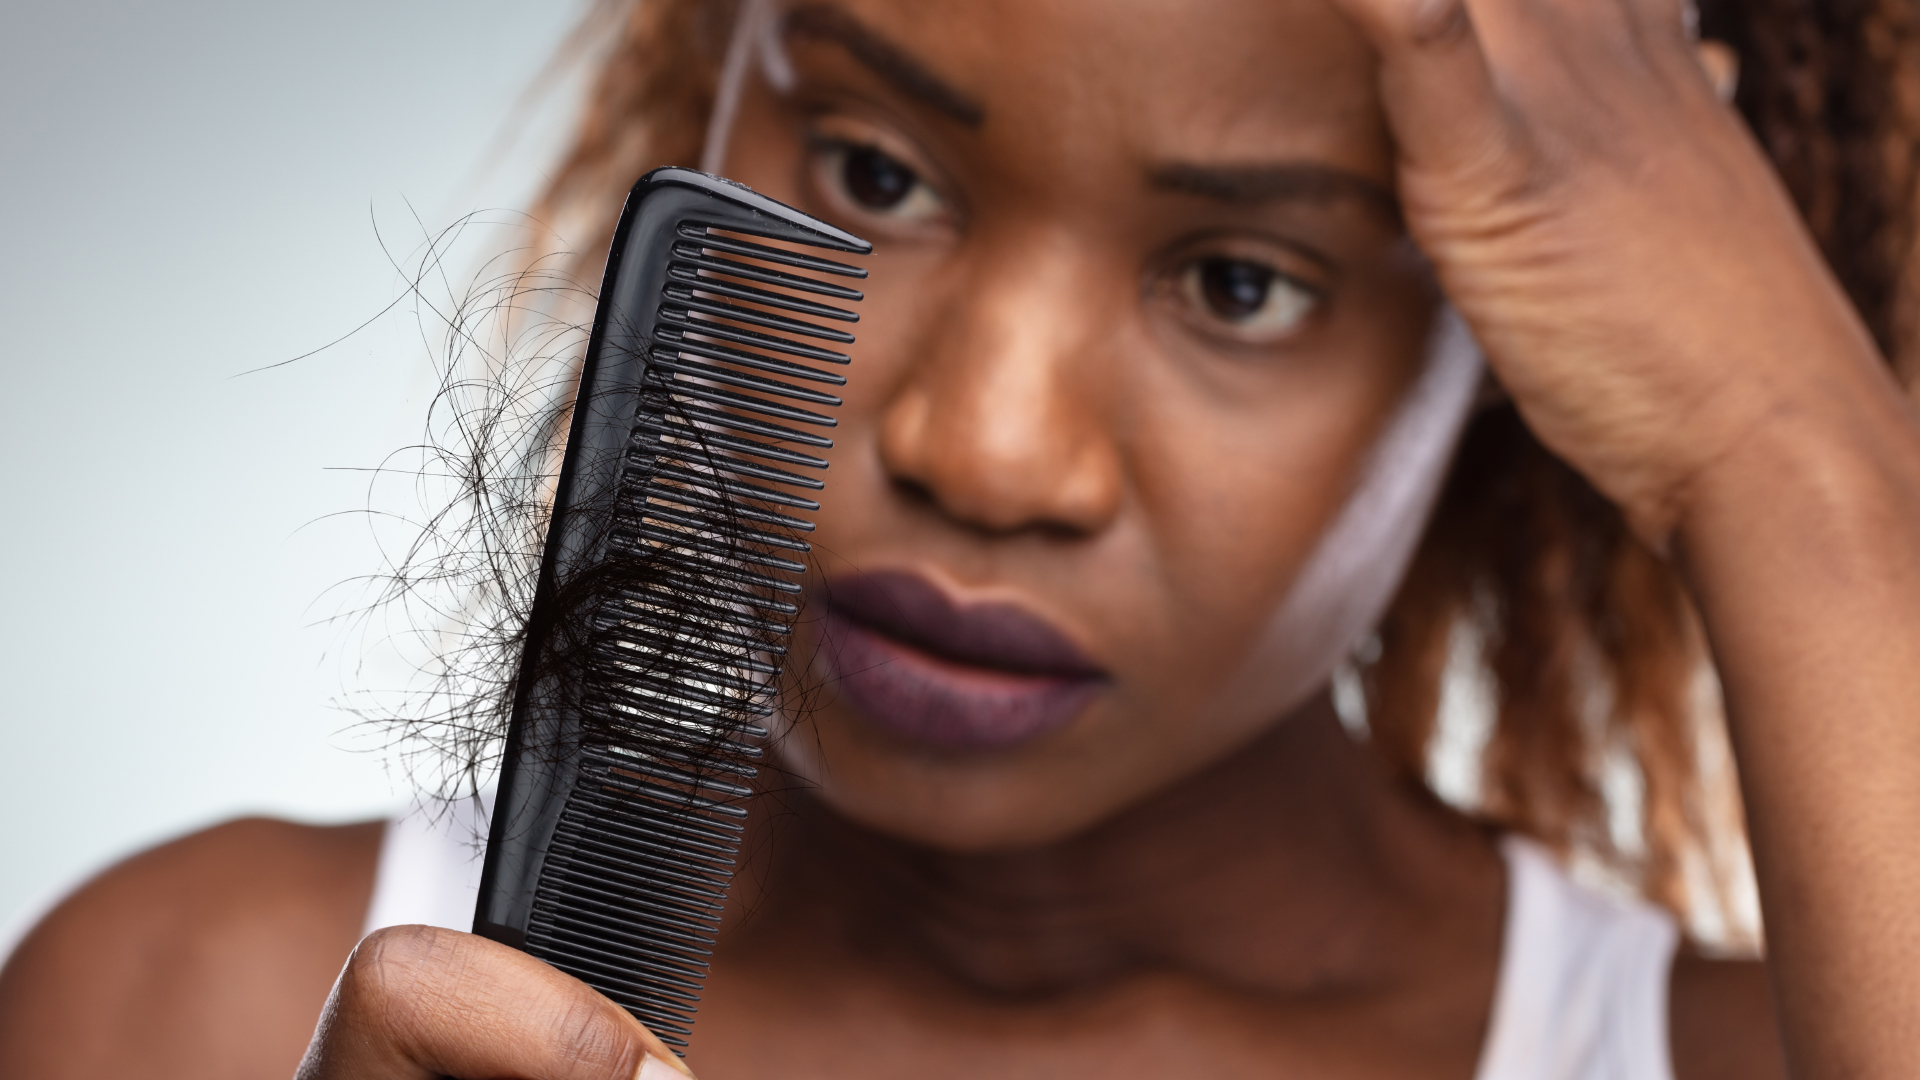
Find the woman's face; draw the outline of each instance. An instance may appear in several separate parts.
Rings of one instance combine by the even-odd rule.
[[[1263,630],[1356,480],[1363,457],[1417,370],[1433,306],[1432,287],[1395,218],[1389,145],[1373,86],[1373,62],[1357,34],[1316,0],[844,0],[791,6],[785,39],[796,82],[784,93],[751,79],[730,144],[726,170],[750,185],[868,237],[876,247],[815,543],[818,565],[794,651],[823,683],[783,751],[841,813],[882,831],[957,851],[1023,846],[1069,835],[1242,746],[1280,719],[1286,703],[1221,688],[1260,684],[1248,674],[1289,661],[1261,644]]]

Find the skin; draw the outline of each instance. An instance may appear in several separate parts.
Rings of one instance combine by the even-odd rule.
[[[791,51],[801,84],[786,100],[755,92],[744,99],[728,166],[748,183],[876,238],[860,332],[858,378],[849,381],[831,458],[834,504],[816,533],[825,571],[911,569],[970,601],[1007,601],[1044,616],[1112,675],[1110,687],[1064,732],[1001,755],[933,753],[900,743],[827,699],[787,754],[836,810],[857,822],[949,851],[986,851],[1062,841],[1249,742],[1276,720],[1274,702],[1220,691],[1244,671],[1276,663],[1253,644],[1356,478],[1357,465],[1417,369],[1431,314],[1432,287],[1383,201],[1344,193],[1329,198],[1229,201],[1156,188],[1150,174],[1175,166],[1304,161],[1388,192],[1392,161],[1359,36],[1312,5],[1253,5],[1254,30],[1147,2],[1105,15],[1080,5],[1033,6],[1016,33],[992,33],[975,8],[938,6],[905,18],[895,4],[848,4],[866,26],[925,55],[929,68],[979,101],[986,117],[976,128],[902,95],[837,43],[800,34]],[[1326,292],[1319,308],[1276,344],[1230,339],[1228,325],[1169,295],[1182,263],[1216,251],[1269,260]],[[915,169],[931,189],[919,210],[866,211],[835,182],[833,153],[810,155],[795,134],[881,147]],[[1264,72],[1254,43],[1285,42],[1295,61]],[[1114,38],[1106,48],[1062,52],[1051,42]],[[1181,34],[1192,47],[1157,58],[1155,41]],[[1245,78],[1223,87],[1210,71],[1222,58]],[[1019,102],[1078,100],[1100,106],[1022,109]],[[815,653],[812,622],[802,625],[798,655]]]
[[[255,819],[233,822],[139,855],[109,870],[69,899],[22,942],[0,975],[0,1073],[10,1076],[87,1077],[151,1074],[224,1080],[288,1074],[302,1053],[317,1013],[359,931],[371,890],[381,831],[379,822],[321,829]]]
[[[1250,646],[1348,488],[1364,452],[1414,372],[1438,284],[1472,325],[1497,380],[1542,440],[1621,506],[1643,539],[1672,554],[1699,604],[1723,680],[1753,833],[1779,1022],[1761,968],[1682,957],[1672,973],[1672,1041],[1679,1076],[1909,1076],[1920,1070],[1920,931],[1909,823],[1920,817],[1920,708],[1906,691],[1920,660],[1920,428],[1749,135],[1720,101],[1667,0],[1211,0],[1205,3],[843,4],[981,107],[977,126],[897,90],[831,40],[796,41],[799,91],[743,100],[732,173],[880,242],[819,545],[843,565],[915,569],[964,598],[1013,601],[1048,617],[1113,675],[1110,687],[1067,730],[996,756],[934,753],[882,737],[831,700],[788,740],[788,763],[819,781],[767,815],[721,942],[692,1061],[705,1077],[1162,1074],[1470,1077],[1485,1033],[1506,888],[1490,838],[1384,775],[1317,698],[1291,713],[1213,692],[1262,658]],[[292,1070],[324,983],[351,949],[299,1071],[303,1077],[632,1077],[657,1043],[584,986],[483,939],[415,928],[378,933],[352,948],[375,851],[365,834],[324,852],[288,842],[284,875],[238,875],[269,843],[158,851],[109,874],[52,917],[0,977],[0,1072],[42,1076],[258,1074]],[[1305,279],[1321,302],[1281,337],[1252,343],[1208,322],[1156,273],[1211,243]],[[877,145],[931,180],[941,198],[912,220],[859,221],[800,134]],[[1233,202],[1155,187],[1154,165],[1278,162],[1341,170],[1353,194]],[[198,965],[154,962],[159,942],[233,942],[257,916],[308,942]],[[312,988],[303,1005],[230,990],[262,975]],[[162,1002],[151,1020],[125,1021],[132,1000]],[[1397,192],[1399,222],[1361,192]],[[197,888],[227,885],[225,916]]]

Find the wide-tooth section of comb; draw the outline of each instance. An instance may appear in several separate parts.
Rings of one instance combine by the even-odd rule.
[[[759,748],[798,598],[813,513],[827,462],[812,451],[829,447],[844,351],[855,314],[837,304],[862,299],[859,291],[819,276],[864,278],[856,267],[763,242],[735,226],[690,217],[677,223],[645,350],[646,374],[615,497],[607,543],[611,553],[648,564],[646,580],[608,591],[594,606],[585,704],[599,730],[616,734],[580,748],[580,769],[546,857],[528,926],[526,949],[620,1003],[671,1045],[684,1047],[738,853]]]

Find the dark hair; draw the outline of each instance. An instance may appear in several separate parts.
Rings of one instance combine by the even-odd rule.
[[[1726,885],[1739,872],[1744,843],[1708,671],[1690,603],[1667,565],[1633,539],[1616,510],[1536,441],[1509,406],[1483,412],[1470,427],[1430,528],[1401,592],[1379,629],[1379,649],[1362,672],[1373,744],[1414,783],[1428,778],[1443,685],[1462,641],[1477,647],[1495,704],[1470,812],[1560,849],[1585,851],[1676,912],[1725,911]],[[1912,0],[1704,0],[1702,32],[1733,47],[1742,65],[1737,104],[1780,172],[1837,275],[1885,352],[1906,367],[1920,361],[1908,273],[1920,137],[1920,66]],[[582,32],[609,40],[574,141],[534,211],[590,252],[600,251],[626,185],[651,166],[695,162],[735,4],[726,0],[602,0]],[[1637,796],[1606,798],[1609,771],[1639,783]],[[1639,829],[1617,830],[1609,808],[1637,820]]]

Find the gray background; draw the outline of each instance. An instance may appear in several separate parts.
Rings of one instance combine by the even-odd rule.
[[[342,731],[352,720],[329,706],[353,673],[336,629],[314,624],[341,606],[329,587],[380,565],[364,515],[368,487],[364,468],[417,437],[432,376],[417,327],[404,308],[333,349],[269,372],[236,374],[304,354],[350,331],[402,293],[402,279],[383,254],[375,230],[403,257],[432,229],[476,208],[523,206],[564,133],[576,89],[564,84],[518,126],[506,121],[581,10],[576,0],[335,0],[330,4],[209,0],[6,3],[0,11],[0,490],[5,512],[0,553],[0,950],[30,915],[93,869],[132,850],[237,813],[265,812],[324,822],[385,813],[405,801],[405,777]]]

